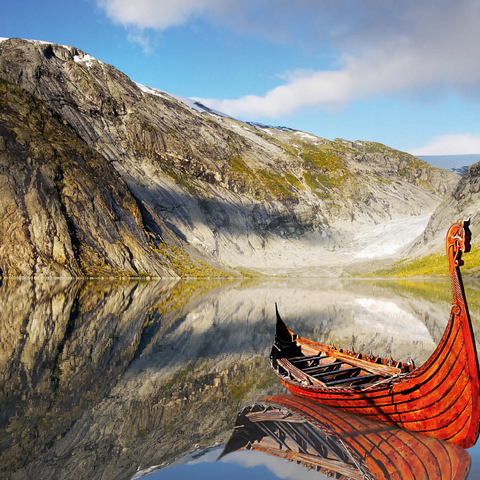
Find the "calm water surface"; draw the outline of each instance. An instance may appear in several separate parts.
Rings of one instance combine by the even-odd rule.
[[[287,324],[300,335],[350,349],[422,364],[430,356],[445,329],[450,309],[450,287],[446,281],[373,281],[293,279],[289,280],[108,282],[63,280],[38,282],[5,280],[0,288],[0,479],[133,479],[149,475],[149,479],[272,479],[323,479],[327,476],[268,454],[243,450],[231,453],[216,461],[231,436],[239,411],[265,397],[287,393],[267,365],[274,332],[274,305],[276,301]],[[466,278],[467,295],[476,336],[480,339],[480,285]],[[472,462],[468,480],[480,479],[480,445],[467,450]]]

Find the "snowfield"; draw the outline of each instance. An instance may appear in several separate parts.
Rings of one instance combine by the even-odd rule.
[[[409,243],[424,231],[427,224],[432,214],[427,214],[389,222],[371,227],[356,234],[354,240],[351,244],[351,253],[357,258],[377,258],[393,254]]]

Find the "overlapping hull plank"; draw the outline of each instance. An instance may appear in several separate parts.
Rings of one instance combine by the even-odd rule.
[[[315,469],[327,476],[338,479],[407,480],[463,480],[467,478],[470,466],[470,457],[468,452],[459,447],[434,438],[406,431],[391,425],[383,424],[317,403],[305,398],[289,395],[280,395],[262,399],[244,409],[238,416],[234,432],[222,455],[241,449],[251,449],[296,462],[310,469]]]
[[[403,428],[453,442],[465,448],[471,447],[478,439],[480,420],[480,403],[479,370],[475,343],[459,268],[463,264],[461,253],[469,250],[470,233],[467,222],[451,225],[447,235],[447,252],[452,286],[453,304],[449,321],[439,345],[425,364],[419,368],[392,360],[358,354],[315,342],[297,336],[284,324],[277,310],[277,329],[271,355],[271,364],[283,384],[295,395],[301,396],[377,420],[396,424]]]

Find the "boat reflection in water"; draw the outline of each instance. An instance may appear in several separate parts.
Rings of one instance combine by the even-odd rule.
[[[290,395],[279,395],[262,399],[244,408],[238,415],[234,431],[220,457],[241,449],[254,450],[295,462],[309,469],[314,469],[329,478],[347,480],[380,480],[384,479],[413,480],[463,480],[467,478],[471,462],[470,454],[460,447],[428,436],[403,430],[395,426],[374,421],[314,402],[308,399]]]

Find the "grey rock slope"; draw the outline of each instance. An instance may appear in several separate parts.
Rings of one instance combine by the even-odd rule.
[[[445,234],[448,228],[453,222],[465,219],[470,218],[471,224],[470,228],[472,232],[473,244],[478,245],[478,238],[480,235],[480,162],[469,167],[466,173],[461,179],[456,187],[445,199],[434,212],[423,234],[419,237],[415,241],[408,251],[408,255],[419,256],[431,252],[435,252],[443,249]],[[477,265],[478,260],[472,259],[469,263],[473,266]],[[468,261],[469,257],[464,258]]]
[[[116,172],[108,183],[114,190],[117,182],[131,194],[123,208],[126,216],[114,219],[122,233],[105,241],[105,229],[100,222],[90,238],[93,265],[66,268],[65,274],[86,275],[146,274],[151,275],[233,275],[231,267],[255,269],[269,273],[277,265],[280,252],[292,252],[289,258],[283,258],[292,268],[311,265],[311,260],[328,255],[331,248],[348,245],[356,231],[379,223],[432,212],[455,186],[460,177],[448,171],[434,168],[412,156],[372,142],[331,141],[301,132],[243,123],[208,111],[199,111],[165,93],[137,85],[121,72],[73,47],[15,39],[0,41],[0,77],[16,84],[44,101],[59,115],[59,121],[69,124],[86,147],[94,150]],[[16,257],[4,249],[3,272],[36,275],[62,271],[52,253],[44,258],[45,268],[38,270],[31,265],[15,268]],[[127,246],[113,249],[104,265],[98,252],[108,243],[108,251],[117,240]],[[296,259],[296,247],[313,249],[300,266]],[[125,230],[130,232],[132,246],[122,240]],[[112,215],[111,210],[103,210],[101,217]]]
[[[8,276],[74,276],[114,274],[118,273],[134,275],[147,271],[158,276],[175,274],[153,256],[153,248],[146,234],[139,209],[127,186],[114,169],[99,153],[86,145],[66,122],[41,101],[13,84],[0,80],[0,253],[2,274]]]

